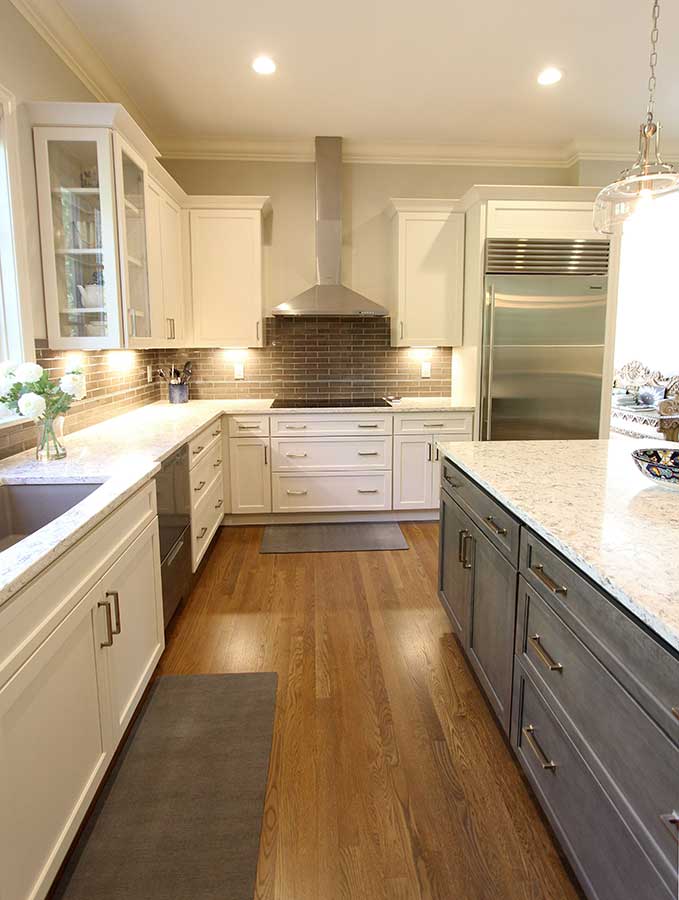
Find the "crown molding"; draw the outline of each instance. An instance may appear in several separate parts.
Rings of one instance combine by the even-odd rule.
[[[151,133],[148,125],[142,112],[57,0],[10,0],[17,10],[98,101],[121,103],[126,109],[143,127],[147,134]]]

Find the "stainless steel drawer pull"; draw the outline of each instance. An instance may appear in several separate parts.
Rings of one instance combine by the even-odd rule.
[[[440,428],[444,427],[444,423],[423,423],[423,427],[428,428]]]
[[[289,430],[303,430],[307,428],[306,424],[287,424],[286,423],[285,428]]]
[[[454,488],[458,489],[462,486],[460,484],[453,481],[447,473],[443,475],[444,479],[450,486]]]
[[[362,423],[358,423],[358,428],[378,428],[380,424],[376,423],[370,424]]]
[[[306,452],[302,453],[288,453],[285,455],[289,458],[304,458],[308,457]]]
[[[288,490],[285,492],[289,495],[294,496],[303,496],[307,495],[308,491],[306,490]]]
[[[459,531],[458,550],[458,560],[460,563],[464,563],[463,548],[464,538],[470,533],[464,529]]]
[[[223,460],[219,459],[213,464],[213,468],[219,468],[221,465]]]
[[[109,592],[106,592],[106,597],[112,599],[115,618],[115,625],[112,631],[113,635],[117,635],[121,633],[121,621],[120,612],[119,595],[117,591],[113,591]]]
[[[679,720],[679,706],[675,707],[672,707],[671,711],[674,716]]]
[[[541,636],[536,633],[529,637],[529,642],[534,649],[539,658],[550,671],[562,671],[563,667],[562,664],[556,662],[546,650],[541,643]]]
[[[194,456],[195,455],[196,455],[203,451],[205,449],[204,446],[198,446],[192,451]]]
[[[207,533],[208,529],[207,527],[203,527],[201,531],[197,536],[197,540],[200,540],[204,538]]]
[[[221,435],[221,430],[217,430],[211,433],[212,435],[212,437],[217,437],[220,433]]]
[[[250,425],[245,425],[239,424],[239,430],[256,430],[260,428],[260,424]]]
[[[358,489],[358,493],[361,494],[376,494],[378,493],[378,489]]]
[[[538,760],[543,770],[556,771],[557,766],[555,762],[549,759],[540,746],[534,734],[535,730],[533,725],[528,725],[522,728],[522,732]]]
[[[379,452],[377,451],[358,451],[358,455],[361,456],[379,456]]]
[[[462,562],[463,568],[468,569],[472,569],[472,562],[467,556],[466,549],[468,540],[471,544],[473,541],[473,536],[467,531],[462,538]]]
[[[495,521],[494,516],[487,516],[484,520],[494,532],[497,536],[503,536],[507,534],[507,529],[498,525]]]
[[[202,490],[206,483],[205,481],[200,481],[197,487],[194,488],[194,492],[198,492]]]
[[[216,509],[220,509],[223,504],[223,499],[220,499],[214,508]]]
[[[113,630],[111,612],[111,606],[109,601],[99,601],[97,605],[100,608],[105,606],[106,612],[107,640],[104,642],[100,642],[100,648],[113,646]]]
[[[565,596],[567,593],[567,587],[559,585],[549,576],[544,572],[544,568],[542,564],[534,564],[536,565],[531,565],[530,570],[538,579],[546,587],[555,594],[560,594]]]
[[[427,461],[432,461],[432,446],[431,442],[427,442]]]

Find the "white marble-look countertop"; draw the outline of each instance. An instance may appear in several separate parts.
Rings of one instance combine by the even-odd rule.
[[[283,414],[337,413],[352,414],[430,411],[470,411],[469,407],[455,406],[449,398],[404,398],[392,407],[271,409],[272,399],[230,400],[196,400],[176,405],[163,402],[147,405],[69,435],[65,439],[68,456],[63,460],[39,464],[32,449],[0,461],[0,484],[41,483],[102,483],[95,491],[68,511],[20,542],[0,553],[0,607],[157,473],[163,460],[223,414]]]
[[[679,650],[679,490],[655,485],[637,470],[629,453],[637,446],[677,446],[663,441],[621,439],[609,441],[563,441],[439,443],[442,453],[501,503],[674,648]]]

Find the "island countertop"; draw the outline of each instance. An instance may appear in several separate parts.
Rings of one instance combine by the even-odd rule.
[[[589,441],[439,442],[441,453],[502,504],[675,649],[679,649],[679,491],[655,485],[637,470],[630,454],[635,447],[648,446],[650,441],[615,440]],[[679,446],[656,440],[654,446]]]

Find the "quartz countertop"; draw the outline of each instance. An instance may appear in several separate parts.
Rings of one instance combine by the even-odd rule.
[[[679,555],[676,548],[679,531],[679,491],[655,485],[637,470],[629,453],[636,447],[649,446],[649,440],[618,439],[613,441],[439,442],[442,453],[507,508],[675,649],[679,650]],[[679,446],[656,440],[652,446]]]
[[[346,414],[413,412],[470,411],[469,407],[455,406],[448,397],[405,398],[391,407],[271,409],[272,399],[224,400],[196,400],[177,405],[161,402],[138,408],[67,436],[65,440],[68,453],[66,459],[47,463],[37,463],[33,449],[0,461],[0,484],[41,483],[102,483],[93,493],[47,525],[0,553],[0,605],[7,601],[157,473],[163,460],[223,414],[273,414],[277,415],[340,412]]]

